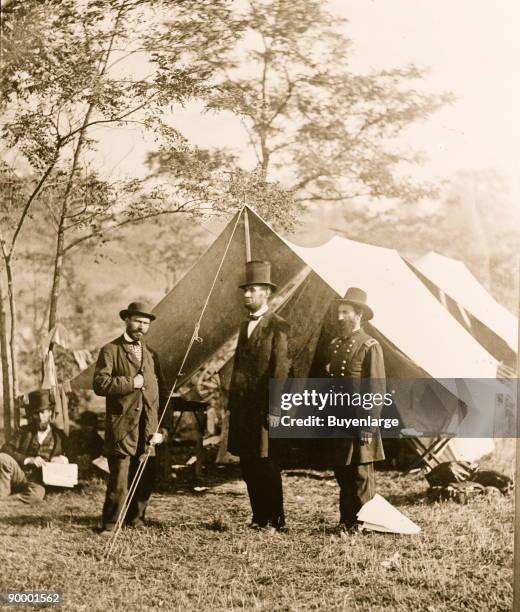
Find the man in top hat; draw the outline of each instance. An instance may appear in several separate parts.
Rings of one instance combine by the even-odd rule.
[[[328,376],[343,379],[342,384],[352,393],[385,394],[385,370],[382,350],[380,344],[362,329],[363,323],[373,318],[373,312],[367,303],[367,295],[362,289],[350,287],[343,299],[337,300],[337,316],[338,336],[332,340],[327,350],[326,371]],[[328,457],[340,488],[340,527],[349,530],[357,528],[357,514],[363,505],[375,496],[374,462],[385,459],[379,428],[361,428],[349,438],[330,440]],[[361,418],[369,417],[380,418],[381,406],[378,400],[370,411],[358,407],[356,414],[350,416]]]
[[[269,382],[271,378],[287,378],[290,366],[288,354],[288,324],[279,316],[270,310],[268,304],[271,293],[277,289],[271,281],[270,262],[252,261],[246,263],[246,281],[240,286],[244,293],[244,304],[249,317],[241,323],[231,379],[228,405],[230,412],[228,450],[239,457],[243,477],[246,483],[252,510],[251,527],[282,529],[285,525],[281,473],[273,445],[269,443],[268,429],[270,425],[277,426],[279,417],[269,415]]]
[[[119,313],[126,326],[124,333],[101,349],[95,368],[93,387],[96,394],[106,397],[105,451],[108,461],[110,472],[102,515],[103,535],[113,531],[142,456],[149,450],[151,454],[137,486],[125,517],[126,525],[142,527],[146,509],[152,490],[155,472],[154,459],[154,446],[162,443],[166,435],[166,429],[162,426],[158,431],[159,419],[167,400],[168,392],[164,385],[159,362],[157,356],[144,342],[144,337],[155,317],[148,306],[141,302],[134,302]],[[167,426],[169,417],[165,416],[162,425]]]
[[[28,424],[21,428],[16,442],[4,444],[0,452],[0,498],[5,498],[12,494],[16,494],[16,498],[26,503],[35,503],[44,499],[46,491],[42,479],[42,466],[47,462],[69,463],[66,456],[67,448],[67,439],[63,431],[56,428],[51,422],[54,407],[49,389],[44,389],[28,393],[29,404],[26,410]]]

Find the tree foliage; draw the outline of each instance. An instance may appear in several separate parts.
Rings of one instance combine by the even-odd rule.
[[[362,196],[393,198],[409,203],[432,193],[432,185],[417,184],[404,174],[403,168],[420,160],[416,153],[397,148],[394,140],[412,123],[424,119],[451,100],[450,95],[432,95],[420,92],[416,87],[425,72],[414,65],[360,74],[349,68],[350,41],[344,34],[344,21],[328,12],[325,3],[319,0],[245,0],[238,3],[229,27],[235,36],[235,45],[230,45],[230,38],[207,59],[208,68],[213,68],[214,86],[203,92],[208,110],[219,112],[227,111],[240,118],[264,176],[280,180],[294,192],[296,199],[302,202],[345,201]],[[196,25],[187,30],[184,21],[171,18],[164,41],[179,41],[182,31],[184,44],[188,47],[199,37]]]

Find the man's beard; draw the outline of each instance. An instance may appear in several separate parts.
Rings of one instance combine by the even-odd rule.
[[[135,341],[139,341],[143,336],[144,338],[144,332],[138,331],[133,331],[127,330],[127,335]]]
[[[346,337],[350,336],[353,332],[354,326],[352,322],[345,320],[341,320],[339,321],[338,322],[338,331],[340,336],[342,337]]]
[[[48,422],[44,423],[39,423],[38,425],[38,429],[41,431],[45,431],[47,428],[49,424]]]

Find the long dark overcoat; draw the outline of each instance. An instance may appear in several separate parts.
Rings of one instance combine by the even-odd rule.
[[[123,335],[102,347],[97,361],[94,375],[93,388],[96,394],[106,398],[105,454],[110,455],[133,455],[143,451],[145,444],[157,428],[159,416],[167,400],[168,392],[164,385],[158,358],[155,353],[142,342],[142,363],[139,362],[130,345],[124,341]],[[144,376],[144,385],[142,389],[134,389],[133,379],[139,372]]]
[[[345,380],[351,393],[385,393],[385,372],[383,355],[381,345],[361,328],[348,338],[335,338],[330,344],[328,349],[326,369],[326,376],[337,379]],[[330,467],[345,465],[356,465],[383,460],[385,457],[379,428],[371,428],[372,438],[369,443],[362,444],[358,437],[327,440],[326,449],[326,457]],[[367,411],[359,407],[353,417],[380,417],[381,409],[377,408]]]
[[[230,411],[228,450],[234,455],[267,456],[268,451],[265,447],[267,436],[269,409],[269,380],[288,378],[290,363],[288,352],[288,339],[289,327],[286,321],[270,310],[259,321],[248,339],[247,334],[248,320],[241,323],[231,379],[228,407]]]

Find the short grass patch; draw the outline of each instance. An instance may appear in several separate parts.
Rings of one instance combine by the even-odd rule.
[[[289,534],[272,534],[248,530],[249,508],[245,487],[234,468],[214,471],[219,475],[205,492],[196,492],[188,487],[173,493],[154,494],[149,511],[149,526],[142,530],[123,530],[113,559],[103,563],[102,554],[107,541],[95,533],[103,498],[104,483],[92,481],[84,490],[50,495],[41,505],[29,507],[10,501],[0,503],[2,566],[0,572],[0,590],[55,590],[64,592],[64,610],[362,610],[409,611],[510,610],[512,597],[513,501],[511,497],[481,498],[463,506],[452,502],[430,504],[425,497],[427,485],[423,478],[394,472],[377,473],[378,491],[423,528],[418,536],[366,534],[339,537],[332,530],[337,521],[337,486],[331,477],[316,478],[298,471],[284,473],[284,480]],[[510,473],[511,455],[508,451],[487,464]]]

